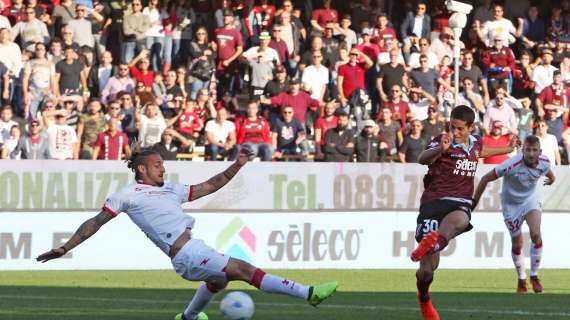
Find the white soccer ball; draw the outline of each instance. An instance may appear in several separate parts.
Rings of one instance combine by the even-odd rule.
[[[234,291],[236,292],[231,292],[225,295],[220,304],[220,310],[224,316],[228,319],[235,320],[245,320],[249,319],[253,316],[255,309],[254,303],[251,297],[247,294],[239,291]]]

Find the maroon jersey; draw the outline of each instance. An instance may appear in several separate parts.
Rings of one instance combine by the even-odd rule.
[[[126,146],[128,146],[128,138],[126,134],[122,132],[118,132],[112,135],[107,131],[99,133],[96,143],[95,141],[95,146],[99,146],[100,150],[98,155],[98,159],[103,160],[121,160],[125,150]]]
[[[469,199],[473,196],[475,174],[477,167],[479,155],[482,149],[482,139],[477,136],[470,136],[470,146],[466,147],[465,145],[452,143],[447,152],[430,165],[427,173],[424,177],[424,191],[421,198],[421,205],[440,199]],[[439,147],[442,135],[439,135],[432,140],[426,148],[427,150]]]
[[[217,69],[222,70],[226,69],[221,63],[233,56],[236,52],[238,47],[243,47],[243,41],[241,33],[236,29],[228,29],[223,27],[215,30],[215,39],[217,46],[218,50],[217,55],[218,62]],[[239,66],[236,58],[228,68],[230,70],[234,67]]]

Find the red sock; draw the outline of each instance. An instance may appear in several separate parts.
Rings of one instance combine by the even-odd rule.
[[[261,283],[265,275],[265,272],[262,270],[258,268],[257,268],[254,273],[250,281],[251,285],[259,289],[261,285]]]
[[[520,255],[522,251],[522,248],[517,248],[519,249],[512,249],[512,253],[515,255]]]
[[[442,234],[438,234],[437,243],[433,251],[436,252],[442,251],[447,245],[448,243],[448,237]]]
[[[543,248],[542,247],[543,245],[541,241],[540,243],[538,243],[534,244],[534,248],[537,249]]]

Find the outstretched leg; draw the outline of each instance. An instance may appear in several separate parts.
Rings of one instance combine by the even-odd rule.
[[[469,224],[469,217],[466,212],[460,210],[456,210],[445,216],[441,222],[437,231],[433,231],[427,234],[421,241],[416,249],[412,253],[410,258],[414,261],[421,261],[424,256],[429,253],[442,251],[447,245],[450,240],[465,231]]]
[[[543,243],[542,241],[540,228],[541,222],[541,212],[538,210],[531,210],[526,216],[526,220],[530,231],[530,235],[532,243],[530,251],[531,261],[531,272],[530,276],[533,289],[534,293],[541,293],[543,290],[543,288],[538,277],[538,271],[540,264],[542,256],[542,249]]]
[[[207,319],[202,315],[200,315],[202,310],[208,305],[215,295],[217,293],[221,291],[227,286],[227,282],[223,281],[216,281],[207,283],[207,281],[199,287],[196,292],[193,298],[186,308],[181,319],[190,320],[195,320]]]
[[[244,261],[232,258],[231,257],[225,271],[229,281],[236,280],[244,281],[264,292],[282,294],[300,298],[308,301],[311,305],[316,306],[329,297],[335,292],[338,285],[336,282],[327,283],[317,286],[311,287],[272,274],[266,273],[262,270]]]

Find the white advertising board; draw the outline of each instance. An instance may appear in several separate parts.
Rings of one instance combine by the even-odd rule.
[[[386,210],[417,210],[423,186],[423,177],[427,170],[425,166],[414,164],[382,163],[281,163],[269,163],[257,162],[248,164],[229,184],[214,194],[184,206],[191,210],[203,209],[223,211],[232,210],[291,210],[296,211],[326,209],[345,211],[381,209]],[[72,210],[99,209],[107,196],[133,181],[132,174],[121,161],[15,161],[7,160],[2,162],[0,173],[0,210],[5,211],[17,209],[29,211],[44,211],[61,209]],[[173,161],[165,163],[168,180],[189,184],[200,183],[228,167],[229,162],[195,162]],[[554,168],[557,180],[553,186],[540,188],[544,196],[543,210],[547,211],[570,212],[570,202],[566,199],[570,191],[570,166]],[[478,210],[500,211],[500,200],[501,180],[490,184],[479,205]],[[481,176],[494,167],[480,164],[476,177]]]
[[[254,213],[244,214],[222,213],[192,214],[197,219],[193,235],[220,251],[245,260],[264,268],[289,268],[293,269],[316,268],[356,269],[361,268],[400,268],[407,269],[416,268],[417,264],[410,262],[409,255],[415,246],[414,235],[417,212],[363,212],[317,213]],[[107,224],[95,235],[65,257],[43,264],[35,261],[36,256],[65,241],[85,219],[90,218],[95,213],[75,212],[61,213],[3,213],[0,217],[0,270],[97,269],[171,269],[170,260],[136,227],[124,213]],[[473,218],[474,230],[461,236],[450,244],[441,261],[441,268],[511,268],[510,239],[500,213],[476,213]],[[570,214],[543,214],[542,225],[544,244],[543,268],[570,268],[570,256],[559,252],[567,252],[566,242],[561,239],[570,228]]]

